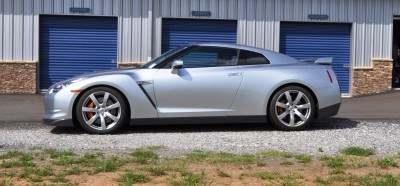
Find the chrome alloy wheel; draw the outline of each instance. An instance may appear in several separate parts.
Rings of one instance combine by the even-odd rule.
[[[96,130],[106,130],[114,127],[119,120],[121,116],[121,106],[119,100],[112,94],[108,92],[104,91],[97,91],[99,92],[94,92],[87,97],[83,102],[82,107],[82,116],[86,124],[92,128]]]
[[[309,120],[311,115],[311,104],[310,100],[307,95],[302,92],[298,90],[289,90],[282,93],[278,98],[275,104],[275,113],[280,122],[285,125],[291,127],[301,126]]]

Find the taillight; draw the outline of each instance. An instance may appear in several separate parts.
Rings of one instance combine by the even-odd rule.
[[[333,80],[329,71],[328,69],[327,71],[326,71],[328,76],[331,83],[332,85],[333,81]]]

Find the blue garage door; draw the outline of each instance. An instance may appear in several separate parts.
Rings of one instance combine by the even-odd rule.
[[[303,59],[313,57],[334,57],[333,64],[333,68],[338,77],[342,93],[349,93],[349,68],[345,67],[350,63],[351,24],[340,24],[318,23],[281,23],[280,52],[288,55],[297,59]]]
[[[211,20],[177,19],[162,19],[162,54],[170,50],[186,44],[192,43],[211,42],[233,43],[237,43],[237,21],[223,20]]]
[[[117,59],[117,18],[108,17],[58,16],[42,16],[40,20],[40,89],[46,89],[55,83],[80,74],[93,71],[115,68],[117,66],[111,61]]]

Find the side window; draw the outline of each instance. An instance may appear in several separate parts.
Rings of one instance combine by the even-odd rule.
[[[239,65],[250,65],[265,64],[269,64],[269,60],[262,54],[254,52],[244,50],[240,50],[239,57]]]
[[[226,48],[218,47],[204,47],[200,46],[195,48],[178,58],[178,60],[182,60],[184,65],[182,66],[185,68],[194,68],[209,67],[226,66],[230,66],[237,65],[237,55],[238,51],[235,49]]]

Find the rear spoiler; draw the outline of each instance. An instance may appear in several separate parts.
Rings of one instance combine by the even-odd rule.
[[[313,63],[321,65],[332,65],[333,57],[324,57],[320,58],[311,58],[300,60],[302,62]]]

